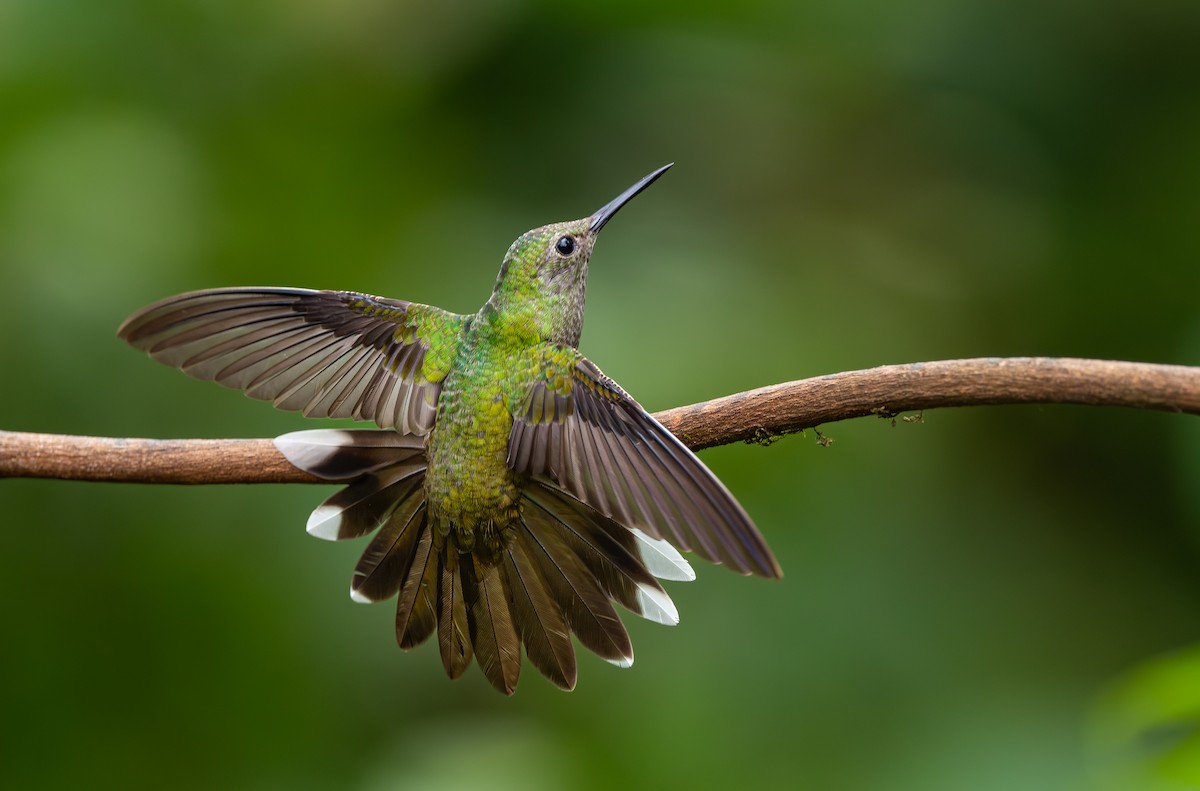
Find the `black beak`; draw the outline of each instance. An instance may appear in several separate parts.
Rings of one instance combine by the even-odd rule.
[[[670,163],[657,169],[644,177],[623,192],[592,215],[592,220],[589,231],[593,234],[598,233],[607,222],[618,212],[620,208],[660,177],[664,173],[672,167],[674,163]]]

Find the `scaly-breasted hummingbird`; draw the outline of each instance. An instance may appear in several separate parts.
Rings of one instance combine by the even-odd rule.
[[[633,661],[632,647],[612,601],[658,623],[677,624],[678,612],[657,579],[692,580],[695,574],[677,550],[687,550],[739,572],[779,578],[780,567],[747,514],[703,463],[577,349],[583,321],[588,264],[597,235],[621,207],[668,170],[669,164],[647,175],[589,217],[530,230],[510,245],[489,300],[473,315],[455,314],[430,306],[352,292],[281,288],[235,288],[198,291],[165,299],[129,317],[118,336],[164,363],[309,416],[371,420],[388,431],[325,429],[283,435],[275,443],[293,464],[327,480],[351,482],[312,512],[307,531],[324,539],[349,539],[375,532],[352,576],[351,597],[367,603],[397,597],[396,634],[401,649],[413,648],[437,632],[444,669],[455,679],[475,657],[490,683],[508,695],[516,689],[523,645],[532,664],[559,687],[573,689],[577,669],[570,635],[606,660],[625,667]]]

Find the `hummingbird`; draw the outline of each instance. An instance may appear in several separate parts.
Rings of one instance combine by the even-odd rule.
[[[489,300],[473,315],[357,292],[268,287],[220,288],[170,296],[135,313],[119,328],[119,337],[163,363],[306,416],[371,420],[382,429],[318,429],[282,435],[274,443],[292,464],[326,480],[349,484],[314,509],[306,525],[309,534],[334,541],[373,535],[353,572],[349,595],[358,603],[396,599],[395,637],[407,651],[437,635],[442,664],[452,679],[462,676],[474,657],[490,684],[507,695],[516,691],[524,651],[532,665],[561,689],[574,689],[577,671],[572,639],[613,664],[627,668],[633,661],[632,645],[613,603],[650,620],[673,626],[680,616],[659,580],[691,581],[695,575],[682,550],[742,573],[781,578],[780,565],[742,506],[699,459],[580,351],[588,267],[597,236],[619,210],[672,166],[655,169],[587,218],[536,227],[517,238],[505,254]]]

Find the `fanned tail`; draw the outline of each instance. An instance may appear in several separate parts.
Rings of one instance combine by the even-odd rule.
[[[632,645],[612,602],[648,619],[670,625],[678,622],[677,610],[657,579],[689,580],[695,577],[686,561],[670,544],[625,527],[556,487],[529,480],[522,489],[519,520],[507,528],[499,552],[460,553],[432,525],[423,487],[426,470],[423,439],[389,432],[320,430],[288,434],[275,442],[294,465],[325,478],[353,482],[318,506],[309,520],[308,532],[331,541],[373,535],[351,576],[351,598],[362,603],[396,598],[396,638],[402,650],[413,649],[436,632],[443,664],[450,678],[460,677],[474,658],[491,684],[506,695],[514,692],[519,678],[522,645],[532,664],[557,686],[570,691],[577,681],[572,632],[584,646],[611,663],[627,668],[633,661]]]

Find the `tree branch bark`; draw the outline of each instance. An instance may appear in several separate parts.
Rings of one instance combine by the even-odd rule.
[[[872,415],[891,416],[904,412],[942,407],[1026,403],[1055,403],[1125,407],[1200,414],[1200,367],[1062,358],[981,358],[883,366],[866,370],[839,373],[764,387],[658,413],[654,416],[693,450],[741,441],[759,442],[830,422]],[[0,431],[0,477],[27,477],[118,482],[192,484],[237,483],[328,483],[292,467],[267,439],[172,440],[122,439]]]

